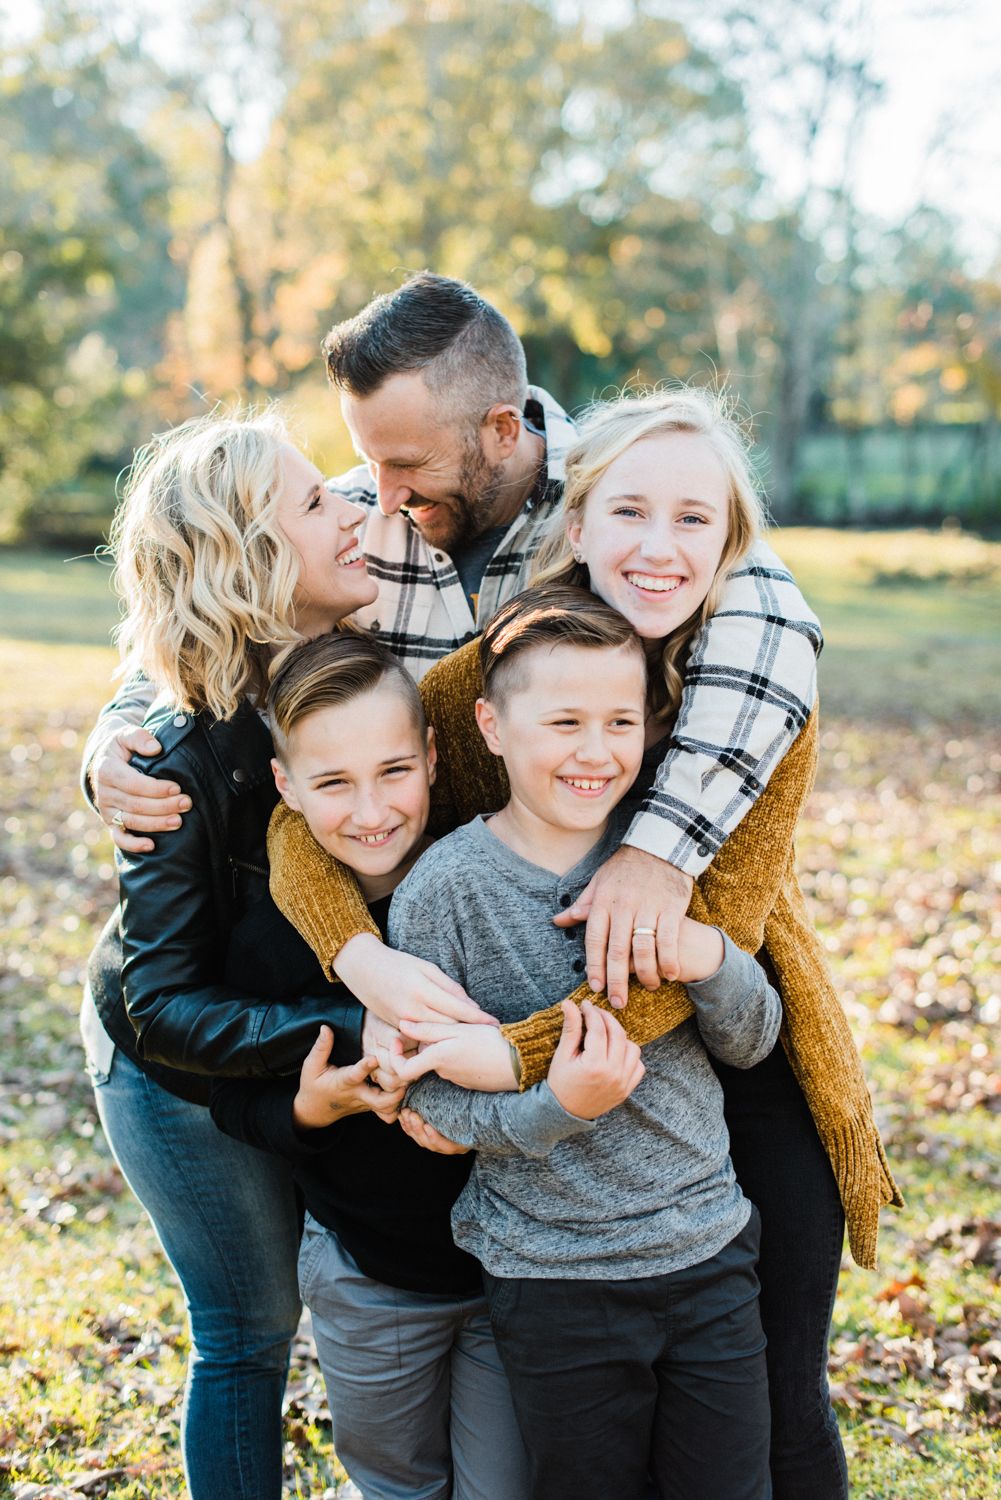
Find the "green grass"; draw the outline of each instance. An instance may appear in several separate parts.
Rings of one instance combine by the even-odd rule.
[[[943,571],[942,552],[921,533],[864,536],[796,531],[777,539],[820,610],[831,641],[825,699],[834,695],[840,670],[880,712],[824,721],[820,778],[799,830],[802,878],[872,1084],[877,1112],[908,1207],[884,1214],[879,1272],[862,1272],[845,1259],[832,1339],[832,1383],[848,1449],[854,1495],[872,1500],[988,1500],[1001,1492],[1001,966],[1001,732],[977,719],[934,721],[943,700],[919,697],[929,678],[902,673],[922,600],[939,600],[938,627],[954,641],[997,612],[997,585],[989,575],[961,582],[969,552],[949,551],[947,580],[914,583],[922,568]],[[76,1021],[85,958],[116,897],[110,841],[84,807],[75,783],[80,743],[107,690],[116,655],[106,647],[14,636],[8,617],[0,645],[0,951],[0,1495],[30,1481],[72,1482],[110,1469],[109,1493],[130,1499],[182,1495],[177,1424],[186,1343],[181,1293],[142,1211],[116,1173],[93,1110]],[[285,1433],[286,1493],[336,1494],[340,1481],[311,1344],[297,1344]],[[49,594],[37,583],[35,617],[72,634],[61,566],[42,558],[60,587]],[[873,608],[873,639],[860,646],[838,635],[864,609]]]
[[[92,557],[64,559],[59,553],[0,548],[0,637],[38,642],[85,645],[108,645],[110,633],[119,620],[118,605],[111,588],[111,566]]]
[[[981,542],[963,533],[912,531],[871,533],[808,528],[777,529],[769,540],[789,566],[823,624],[825,643],[819,669],[821,701],[826,715],[871,719],[902,718],[991,724],[1001,714],[1001,544]]]

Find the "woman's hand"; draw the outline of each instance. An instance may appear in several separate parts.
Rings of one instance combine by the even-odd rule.
[[[424,1148],[442,1154],[466,1154],[471,1148],[461,1145],[448,1139],[424,1121],[418,1113],[411,1109],[405,1109],[400,1113],[399,1122],[404,1132]]]
[[[294,1125],[300,1129],[320,1128],[351,1114],[371,1111],[389,1125],[397,1120],[406,1085],[401,1083],[394,1091],[384,1091],[370,1082],[379,1065],[377,1056],[369,1056],[350,1066],[337,1068],[328,1064],[334,1040],[333,1029],[324,1025],[302,1067],[299,1088],[293,1107]]]
[[[109,828],[114,843],[123,850],[140,853],[153,851],[154,845],[151,839],[135,835],[169,831],[180,826],[182,813],[191,809],[191,798],[182,794],[179,786],[141,773],[130,764],[131,755],[153,756],[161,753],[161,744],[142,727],[130,727],[119,731],[98,749],[87,772],[99,814]],[[120,812],[125,820],[124,828],[111,820]]]
[[[398,1077],[410,1082],[431,1071],[459,1086],[485,1092],[516,1091],[518,1087],[511,1047],[496,1026],[483,1024],[443,1024],[403,1022],[400,1027],[404,1036],[421,1044],[415,1056],[405,1057],[405,1044],[402,1039],[392,1045],[392,1065]]]
[[[680,924],[689,906],[694,880],[657,856],[624,844],[599,870],[574,905],[553,919],[562,928],[581,920],[587,920],[585,947],[587,980],[595,994],[605,990],[613,1007],[622,1009],[627,1004],[630,968],[647,989],[657,989],[662,979],[673,980],[679,977],[678,941]]]
[[[400,1031],[404,1022],[470,1022],[495,1026],[499,1023],[480,1009],[466,994],[463,988],[433,964],[387,947],[373,933],[358,933],[349,939],[338,952],[333,963],[334,971],[366,1008]]]

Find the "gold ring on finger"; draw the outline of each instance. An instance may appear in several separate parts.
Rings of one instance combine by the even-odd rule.
[[[656,929],[648,927],[637,927],[633,929],[633,936],[645,935],[656,936]]]
[[[122,809],[117,809],[114,814],[111,820],[111,825],[124,830],[126,827],[125,818]]]

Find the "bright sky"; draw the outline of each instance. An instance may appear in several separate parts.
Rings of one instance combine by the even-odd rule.
[[[884,98],[871,115],[859,155],[857,190],[863,208],[893,221],[922,199],[952,210],[963,222],[963,238],[980,263],[996,260],[1001,244],[1001,3],[991,0],[873,0],[874,70],[885,82]]]

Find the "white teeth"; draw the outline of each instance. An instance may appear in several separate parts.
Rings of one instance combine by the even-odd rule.
[[[379,844],[386,841],[395,831],[395,828],[381,833],[365,836],[367,835],[353,836],[360,842],[367,844]]]
[[[595,790],[602,790],[608,783],[608,778],[598,780],[578,778],[569,778],[565,777],[561,778],[574,788],[588,791]]]
[[[671,592],[677,589],[683,580],[676,577],[660,577],[652,575],[644,575],[637,573],[627,573],[626,577],[629,582],[648,591],[659,592]]]
[[[336,559],[336,566],[342,566],[349,565],[361,559],[363,555],[360,547],[356,547],[350,552]]]

